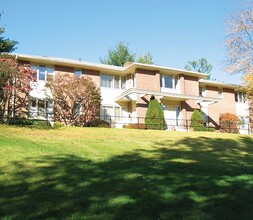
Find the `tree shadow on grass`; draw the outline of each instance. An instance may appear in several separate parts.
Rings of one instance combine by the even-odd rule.
[[[137,150],[124,155],[116,156],[106,161],[96,162],[72,155],[52,156],[46,156],[38,158],[31,157],[24,161],[14,161],[15,171],[8,173],[6,167],[1,167],[1,173],[6,176],[0,183],[0,218],[13,219],[43,219],[47,218],[54,219],[180,219],[250,219],[253,215],[252,205],[253,201],[253,142],[251,138],[241,137],[240,141],[229,139],[213,139],[205,137],[187,138],[177,142],[169,140],[164,142],[154,142],[153,150]]]

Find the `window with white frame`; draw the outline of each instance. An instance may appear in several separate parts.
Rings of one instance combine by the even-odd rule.
[[[122,114],[122,108],[117,106],[110,106],[102,105],[100,109],[100,118],[103,120],[112,122],[113,121],[120,121]]]
[[[40,99],[34,98],[31,97],[29,100],[29,114],[32,116],[39,116],[48,117],[52,117],[53,113],[53,110],[54,104],[53,100],[44,99]]]
[[[80,77],[82,74],[82,69],[75,69],[74,74],[76,75],[74,76]]]
[[[177,76],[163,75],[165,74],[161,75],[160,82],[160,84],[162,88],[171,89],[177,89],[178,82],[178,78]]]
[[[113,75],[101,74],[101,87],[108,88],[121,89],[125,89],[126,87],[126,76]]]
[[[235,95],[235,101],[239,103],[245,103],[246,101],[246,94],[243,92],[236,92]]]
[[[199,87],[199,96],[203,96],[201,97],[206,96],[206,88],[204,87]]]
[[[31,68],[32,69],[36,71],[37,73],[37,80],[42,81],[50,80],[53,79],[54,75],[54,67],[42,65],[32,65]]]

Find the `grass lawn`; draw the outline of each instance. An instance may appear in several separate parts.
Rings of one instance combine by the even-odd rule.
[[[44,130],[12,127],[0,125],[0,219],[128,219],[183,219],[188,220],[209,219],[235,220],[253,219],[253,136],[198,132],[177,132],[121,129],[85,128],[62,128],[58,130]]]

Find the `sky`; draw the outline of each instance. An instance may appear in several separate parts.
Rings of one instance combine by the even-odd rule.
[[[155,64],[168,67],[182,69],[188,61],[206,58],[213,67],[210,78],[223,82],[237,84],[241,83],[241,75],[230,75],[224,71],[224,63],[226,55],[225,38],[225,19],[237,12],[245,1],[241,0],[124,0],[10,0],[0,0],[0,11],[4,12],[0,21],[0,25],[5,27],[4,36],[19,42],[16,53],[66,58],[99,63],[100,57],[104,58],[109,48],[114,48],[120,40],[127,44],[131,52],[136,53],[137,57],[151,52]]]

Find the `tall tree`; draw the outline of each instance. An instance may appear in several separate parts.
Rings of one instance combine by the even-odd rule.
[[[237,13],[233,15],[228,17],[226,21],[226,37],[225,42],[227,50],[226,63],[225,70],[232,74],[239,73],[243,74],[244,81],[249,100],[250,108],[251,127],[253,127],[253,0],[244,5],[242,9]]]
[[[135,56],[135,54],[130,52],[128,45],[127,45],[123,42],[119,42],[116,46],[117,47],[108,50],[108,55],[103,59],[104,58],[100,58],[100,62],[104,64],[106,64],[118,66],[122,66],[127,62],[134,62]]]
[[[207,73],[208,75],[208,77],[206,78],[210,79],[210,73],[212,69],[212,65],[208,63],[207,59],[206,58],[202,58],[197,61],[196,60],[190,61],[185,65],[185,69],[189,71],[194,71],[202,73]]]
[[[119,42],[114,48],[108,50],[108,54],[105,58],[101,58],[100,56],[100,62],[104,64],[106,64],[118,66],[125,66],[123,65],[127,62],[135,62],[147,64],[154,64],[153,60],[153,56],[149,53],[146,54],[142,56],[139,56],[138,59],[135,59],[136,54],[131,52],[128,46],[128,45],[123,42]]]
[[[5,55],[1,55],[0,58],[0,120],[4,121],[10,117],[15,116],[20,116],[24,113],[27,113],[28,109],[28,101],[29,93],[31,90],[30,83],[33,79],[34,71],[30,69],[28,65],[21,65],[17,62],[13,56]]]
[[[139,56],[139,58],[137,60],[138,63],[149,64],[154,64],[153,60],[153,56],[148,52],[148,53],[142,56]]]
[[[5,52],[12,52],[16,49],[16,45],[19,43],[16,41],[10,40],[9,38],[5,38],[2,36],[5,31],[5,28],[1,26],[0,29],[0,53]],[[2,13],[0,13],[0,18],[1,20]]]
[[[99,114],[100,104],[101,100],[100,91],[96,86],[94,82],[88,77],[80,76],[82,77],[68,75],[68,74],[61,75],[57,74],[54,80],[48,81],[47,85],[52,92],[54,99],[54,109],[55,121],[63,122],[67,125],[72,125],[83,126],[97,118]]]

